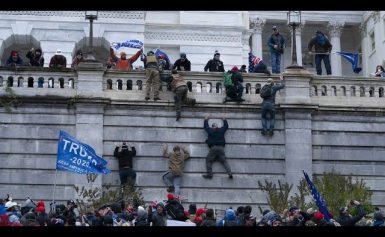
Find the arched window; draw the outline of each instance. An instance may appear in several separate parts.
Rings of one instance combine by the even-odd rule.
[[[323,96],[327,96],[327,87],[326,86],[322,86],[321,89],[321,95]]]
[[[44,78],[43,77],[39,77],[38,80],[38,88],[43,88],[44,84]]]
[[[68,82],[68,84],[69,88],[75,89],[74,88],[74,79],[72,78],[70,78]]]
[[[54,88],[54,77],[53,79],[52,77],[48,79],[48,88]]]
[[[251,94],[251,85],[252,84],[248,83],[246,85],[246,94]]]
[[[337,96],[337,91],[336,86],[332,86],[331,88],[332,90],[333,96]]]
[[[59,79],[59,84],[60,88],[64,88],[64,78],[59,78],[58,81]]]
[[[219,82],[217,82],[216,85],[216,93],[222,93],[222,84]]]
[[[355,97],[356,95],[356,90],[354,86],[352,86],[350,90],[350,95],[351,97]]]
[[[372,87],[370,87],[369,92],[370,97],[374,97],[375,92],[374,94],[374,88]]]
[[[379,97],[384,97],[384,89],[385,88],[381,87],[379,89]]]
[[[188,81],[187,84],[189,92],[192,92],[192,82]]]
[[[207,82],[206,85],[206,92],[208,93],[212,93],[212,84],[209,82]]]
[[[340,88],[342,96],[346,96],[346,87],[342,86]]]
[[[107,90],[112,90],[112,81],[113,80],[109,79],[107,81]]]
[[[257,83],[255,89],[256,94],[260,94],[261,86],[261,84]]]
[[[365,97],[365,89],[362,85],[360,88],[360,97]]]
[[[118,79],[117,82],[117,88],[118,90],[122,90],[122,86],[123,84],[121,79]]]
[[[143,85],[142,80],[137,80],[137,82],[138,90],[142,90]]]
[[[19,77],[18,80],[18,86],[16,87],[23,87],[24,78],[23,77]]]
[[[34,78],[30,77],[28,79],[28,87],[34,87]]]
[[[9,78],[8,76],[7,83],[8,88],[9,87],[13,87],[13,78],[11,75]]]
[[[132,90],[132,86],[133,86],[132,80],[127,80],[127,90]]]
[[[202,83],[201,82],[197,82],[196,87],[196,91],[197,93],[201,93],[202,91]]]

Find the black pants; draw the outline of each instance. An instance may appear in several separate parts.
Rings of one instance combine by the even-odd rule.
[[[223,165],[226,171],[229,175],[232,174],[231,171],[231,169],[228,163],[225,158],[224,146],[212,146],[206,158],[206,162],[207,174],[211,176],[212,176],[212,164],[217,160]]]

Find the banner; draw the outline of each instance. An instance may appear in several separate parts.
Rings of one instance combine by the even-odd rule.
[[[304,170],[303,173],[304,175],[313,197],[316,202],[317,207],[318,205],[319,210],[324,216],[325,220],[328,221],[331,219],[331,216],[327,208],[326,203],[325,201],[317,190],[314,184],[310,179],[308,175]]]
[[[352,64],[352,68],[354,72],[354,73],[358,73],[363,69],[359,67],[358,68],[359,54],[357,53],[349,53],[339,52],[335,52],[335,53],[340,55],[346,59]]]
[[[122,47],[135,48],[139,49],[143,48],[143,42],[142,42],[139,40],[128,40],[126,41],[121,43],[117,42],[115,42],[111,44],[114,49],[115,47],[115,50],[117,50]]]
[[[249,73],[253,72],[254,68],[254,66],[260,62],[262,60],[251,53],[253,52],[249,52],[249,64],[248,71]]]
[[[64,131],[60,131],[58,145],[57,160],[56,169],[61,170],[73,172],[80,174],[86,174],[90,173],[99,174],[107,174],[111,171],[106,168],[107,161],[95,154],[95,150],[90,146],[86,144],[82,143]]]
[[[173,220],[167,220],[167,226],[185,226],[189,227],[187,226],[193,227],[191,226],[196,226],[196,224],[191,222],[185,222]]]

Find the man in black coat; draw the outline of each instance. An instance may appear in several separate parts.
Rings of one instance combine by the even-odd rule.
[[[216,123],[213,123],[211,128],[209,127],[208,122],[208,116],[205,116],[204,124],[204,128],[208,135],[208,139],[206,141],[210,149],[208,154],[206,158],[206,163],[207,173],[202,176],[207,179],[211,179],[213,177],[212,170],[212,164],[217,160],[221,162],[229,176],[230,180],[233,178],[230,166],[226,160],[225,156],[224,147],[226,142],[224,137],[225,133],[228,128],[228,124],[226,119],[227,118],[223,117],[223,122],[224,126],[220,128],[218,126]]]
[[[175,69],[179,71],[191,71],[191,63],[187,58],[185,53],[181,53],[180,55],[180,59],[176,60],[176,62],[174,64],[173,69]]]
[[[338,224],[339,222],[341,226],[353,226],[365,216],[365,212],[362,206],[358,201],[354,200],[355,201],[351,201],[350,205],[354,205],[356,206],[358,210],[358,214],[355,216],[350,215],[348,209],[348,207],[344,207],[340,208],[340,213],[339,211],[340,216],[337,220]]]
[[[133,169],[133,162],[132,158],[137,155],[136,154],[136,150],[134,146],[135,145],[131,145],[131,151],[129,148],[126,143],[124,141],[121,147],[117,145],[114,151],[114,157],[118,158],[119,166],[119,171],[120,181],[122,186],[128,183],[128,178],[130,179],[129,184],[132,188],[134,186],[136,179],[136,173]]]
[[[204,68],[204,70],[206,73],[208,69],[209,72],[224,72],[224,65],[222,61],[220,61],[220,54],[217,50],[214,55],[214,58],[209,60]]]

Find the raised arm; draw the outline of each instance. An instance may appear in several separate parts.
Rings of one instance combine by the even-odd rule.
[[[169,157],[168,152],[168,148],[167,144],[164,144],[163,147],[163,157],[168,158]]]

